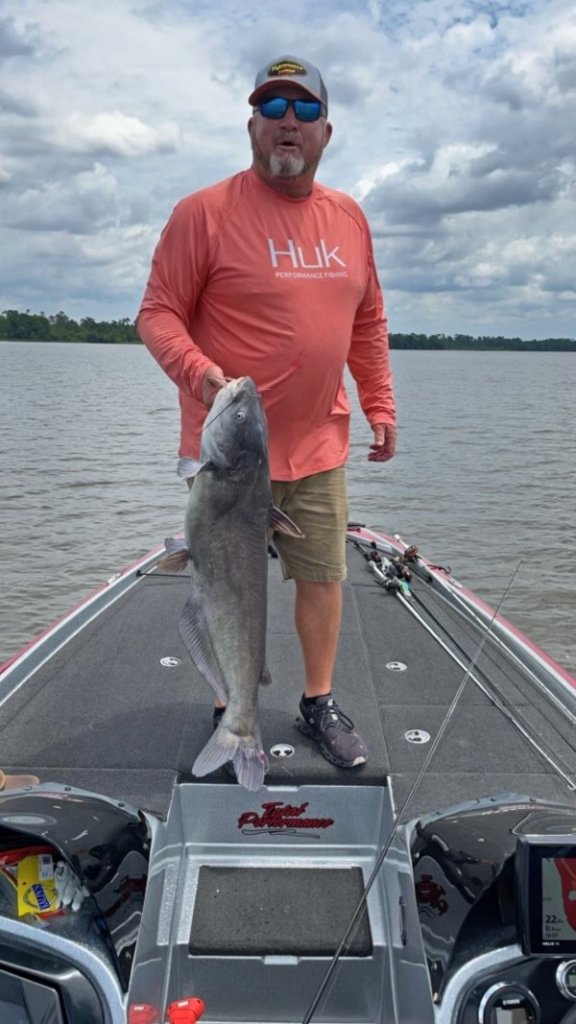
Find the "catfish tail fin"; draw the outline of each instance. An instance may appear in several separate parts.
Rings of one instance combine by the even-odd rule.
[[[255,791],[262,787],[265,773],[266,759],[261,743],[255,738],[245,740],[232,733],[223,720],[195,761],[192,770],[194,775],[203,776],[211,773],[229,761],[233,762],[238,782],[247,789]]]

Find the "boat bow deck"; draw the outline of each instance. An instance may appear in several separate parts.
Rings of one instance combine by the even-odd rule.
[[[187,594],[188,576],[164,576],[152,570],[68,639],[45,664],[40,664],[2,704],[0,735],[4,770],[35,772],[42,779],[77,786],[166,815],[175,782],[234,784],[223,769],[208,780],[194,780],[189,769],[211,733],[211,691],[194,668],[178,634],[177,621]],[[401,806],[430,750],[430,743],[409,742],[408,736],[434,739],[486,631],[482,621],[474,622],[420,577],[413,581],[413,596],[404,603],[378,585],[361,553],[353,542],[349,546],[349,577],[344,589],[344,617],[334,685],[336,697],[368,742],[370,763],[348,772],[328,763],[294,725],[304,672],[293,622],[293,584],[281,581],[277,561],[270,560],[268,658],[273,684],[261,689],[261,718],[265,748],[293,756],[270,758],[268,785],[389,785],[395,808]],[[503,790],[524,791],[543,798],[562,799],[570,792],[574,717],[537,685],[527,685],[526,670],[489,637],[475,665],[445,737],[408,813]],[[510,714],[521,720],[530,740],[512,722]]]

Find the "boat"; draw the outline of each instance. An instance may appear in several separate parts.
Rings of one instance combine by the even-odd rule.
[[[39,783],[0,792],[0,1021],[4,1024],[157,1024],[174,1021],[361,1024],[568,1024],[576,1021],[576,833],[575,766],[576,680],[504,618],[486,604],[445,568],[431,564],[414,545],[352,522],[346,535],[349,568],[334,691],[366,740],[371,754],[368,764],[347,772],[328,763],[294,725],[302,672],[292,613],[292,584],[281,581],[277,559],[270,557],[267,653],[274,684],[262,691],[261,718],[269,766],[262,790],[247,792],[224,769],[198,780],[190,768],[211,731],[210,695],[180,640],[176,624],[189,584],[186,573],[168,574],[158,567],[163,547],[124,569],[1,668],[0,686],[3,771],[35,774]]]

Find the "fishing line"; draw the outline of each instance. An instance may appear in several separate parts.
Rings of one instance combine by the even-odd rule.
[[[576,727],[576,715],[573,709],[569,708],[548,685],[544,686],[535,671],[521,659],[517,653],[499,636],[495,635],[492,640],[496,645],[505,650],[507,657],[525,673],[529,675],[535,688],[545,694],[547,701],[551,702],[559,713],[563,715],[572,727]],[[483,626],[486,621],[480,618],[464,597],[464,595],[455,593],[451,596],[455,602],[458,613],[465,619],[472,615],[477,623]],[[442,601],[446,599],[442,594]],[[417,598],[421,605],[421,599]]]
[[[576,790],[576,783],[574,772],[552,748],[542,740],[535,739],[532,728],[515,708],[511,700],[488,680],[484,681],[476,674],[469,670],[469,678],[489,699],[492,703],[510,722],[513,726],[530,744],[533,748],[554,770],[567,784],[570,790]],[[406,609],[435,640],[455,663],[462,669],[467,669],[461,658],[466,656],[464,648],[448,634],[456,649],[452,649],[425,620],[402,594],[398,592],[397,597]],[[446,632],[441,622],[430,612],[416,596],[416,598],[439,629]],[[548,725],[552,724],[544,711],[540,713]],[[492,636],[493,642],[500,643],[498,637]],[[506,651],[513,658],[513,652]],[[574,722],[571,715],[569,721]],[[559,705],[558,710],[563,710]]]
[[[567,784],[570,790],[576,790],[576,782],[573,771],[562,757],[540,738],[534,736],[532,727],[515,708],[513,703],[499,688],[488,680],[484,681],[475,674],[470,673],[469,677],[535,750]],[[449,632],[438,617],[433,613],[416,593],[412,593],[409,601],[402,592],[396,591],[396,597],[417,622],[425,629],[459,667],[465,671],[466,665],[461,658],[467,657],[465,649]],[[456,603],[456,611],[468,621],[471,616],[478,627],[484,631],[488,617],[481,618],[464,601],[461,595],[452,593],[451,597]],[[556,709],[573,725],[575,719],[554,695],[546,691],[547,699],[552,701]],[[497,634],[492,634],[492,640],[496,645],[504,648],[508,657],[516,664],[520,664],[520,660],[511,649],[507,647]],[[387,579],[386,575],[374,561],[369,560],[368,565],[379,582],[385,586]],[[435,627],[431,626],[422,613],[417,612],[413,602],[418,604]],[[358,541],[354,540],[354,544],[366,559],[365,549]],[[536,675],[529,670],[534,685],[541,690]],[[552,725],[545,711],[540,711],[547,724]],[[449,639],[453,647],[440,637],[441,632]],[[440,594],[440,600],[445,601],[444,595]],[[426,573],[426,580],[431,581],[430,577]]]
[[[514,571],[492,616],[446,714],[430,750],[416,778],[398,813],[395,823],[388,839],[380,851],[361,897],[322,981],[301,1023],[309,1024],[325,993],[362,913],[364,912],[368,897],[402,822],[407,809],[412,801],[449,726],[469,678],[477,663],[491,632],[493,625],[508,594],[522,564],[522,559]]]

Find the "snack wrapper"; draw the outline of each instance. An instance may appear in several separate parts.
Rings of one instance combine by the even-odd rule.
[[[54,862],[51,853],[36,853],[26,857],[19,862],[17,883],[18,893],[17,908],[18,916],[21,917],[32,912],[44,917],[57,913],[59,908],[59,903],[54,874]]]
[[[8,878],[16,890],[16,911],[19,918],[32,914],[44,918],[59,913],[59,899],[55,879],[55,868],[53,854],[49,847],[24,847],[17,850],[6,851],[0,855],[0,869],[3,875]]]

